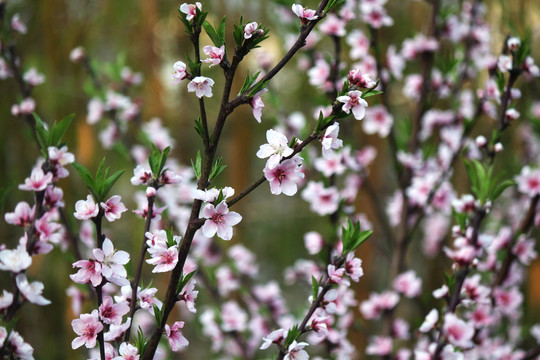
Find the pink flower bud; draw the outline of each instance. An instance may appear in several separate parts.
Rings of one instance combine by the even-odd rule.
[[[155,188],[153,187],[148,187],[146,190],[146,196],[149,197],[153,197],[155,196],[157,192]]]

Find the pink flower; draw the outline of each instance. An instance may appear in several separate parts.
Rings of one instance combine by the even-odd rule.
[[[53,178],[53,174],[51,172],[47,172],[45,175],[43,171],[39,166],[33,169],[30,177],[25,179],[25,184],[18,185],[20,190],[33,191],[38,192],[46,189],[48,185],[52,182]]]
[[[439,315],[437,310],[436,309],[432,309],[426,316],[423,323],[421,325],[419,329],[420,332],[426,333],[433,329],[439,318]]]
[[[321,137],[322,151],[323,156],[327,159],[330,157],[334,150],[341,148],[343,145],[343,141],[340,139],[338,139],[339,129],[339,123],[336,122],[327,128],[324,135]]]
[[[1,297],[0,295],[0,311],[2,311],[8,308],[13,302],[13,294],[5,290],[3,290],[3,293]]]
[[[268,348],[273,344],[281,344],[285,338],[285,330],[283,329],[279,329],[273,331],[265,337],[263,337],[263,343],[260,347],[261,350],[264,350]]]
[[[309,254],[312,255],[319,253],[322,249],[324,244],[324,241],[322,237],[319,233],[312,231],[313,232],[309,232],[304,235],[304,242],[305,246],[308,251]]]
[[[127,318],[126,322],[123,324],[119,325],[111,324],[109,327],[109,331],[104,334],[104,341],[118,342],[122,341],[122,336],[130,325],[131,325],[131,318]],[[128,291],[131,291],[131,287],[130,290]]]
[[[140,356],[138,353],[138,349],[134,346],[128,343],[124,342],[120,345],[119,349],[119,353],[121,356],[114,357],[112,360],[139,360]]]
[[[244,38],[246,39],[250,39],[257,30],[258,29],[258,25],[256,22],[252,22],[245,25],[244,30]]]
[[[184,79],[188,76],[188,74],[186,70],[186,64],[181,61],[178,61],[173,64],[173,67],[174,71],[171,75],[171,77],[173,85],[177,85],[178,84]]]
[[[167,323],[165,326],[165,332],[172,350],[175,351],[179,351],[179,349],[186,346],[190,343],[185,338],[180,330],[184,327],[184,321],[177,321],[170,327]]]
[[[227,332],[234,331],[242,332],[246,330],[247,326],[248,317],[245,311],[235,302],[235,301],[231,300],[224,303],[221,310],[222,318],[222,327],[223,331]]]
[[[100,262],[102,266],[101,273],[107,280],[121,286],[130,284],[126,278],[127,274],[126,270],[123,265],[129,263],[129,254],[124,251],[116,251],[110,239],[106,238],[103,243],[102,249],[94,249],[93,252],[96,260]]]
[[[283,193],[288,196],[294,195],[297,191],[297,184],[299,180],[304,178],[304,174],[300,170],[301,158],[295,156],[294,158],[285,160],[280,163],[274,168],[265,167],[264,172],[265,178],[269,181],[272,194],[277,195]]]
[[[268,89],[264,89],[259,92],[255,94],[251,100],[250,104],[252,108],[253,115],[257,121],[257,122],[261,123],[262,110],[265,106],[265,105],[262,100],[262,94],[263,94],[268,91]]]
[[[473,326],[460,319],[452,313],[447,313],[444,318],[444,324],[442,329],[443,333],[447,336],[448,341],[453,345],[462,348],[468,348],[474,345],[472,341],[475,331]]]
[[[371,78],[370,74],[364,72],[360,68],[358,69],[354,69],[349,71],[348,78],[348,82],[349,80],[350,84],[360,88],[365,88],[370,89],[375,87],[377,83],[371,79]]]
[[[360,277],[362,277],[364,274],[363,268],[361,267],[362,263],[362,260],[358,258],[354,257],[354,253],[349,253],[347,256],[344,268],[347,275],[350,276],[353,281],[358,282]]]
[[[16,278],[17,289],[18,288],[25,299],[30,302],[42,306],[47,305],[52,302],[43,297],[42,294],[44,287],[43,283],[39,282],[35,282],[29,283],[27,279],[25,274],[19,274]]]
[[[270,128],[266,133],[266,137],[268,142],[269,143],[261,145],[259,150],[256,155],[260,158],[265,158],[269,157],[266,166],[267,168],[272,169],[277,166],[282,158],[289,156],[293,153],[293,149],[289,148],[288,143],[287,137],[281,133]]]
[[[103,324],[99,321],[98,316],[98,310],[93,310],[91,314],[82,314],[79,319],[76,319],[71,322],[74,332],[79,336],[74,339],[71,344],[73,349],[76,349],[84,345],[88,348],[92,348],[96,346],[97,334],[103,330]]]
[[[11,28],[15,31],[21,34],[26,34],[27,30],[27,28],[25,24],[21,21],[20,16],[19,14],[15,14],[12,18],[11,23]]]
[[[23,77],[24,81],[28,83],[31,86],[36,86],[42,84],[45,80],[45,76],[42,74],[38,73],[36,69],[33,67],[27,71],[25,72]]]
[[[350,58],[354,60],[360,59],[364,57],[369,54],[370,40],[361,30],[355,29],[348,34],[346,40],[347,44],[351,47],[349,54]]]
[[[379,28],[383,26],[390,26],[394,23],[392,17],[388,16],[385,9],[380,5],[370,4],[366,3],[362,3],[362,7],[361,8],[363,16],[363,20],[367,23],[374,28]]]
[[[123,212],[127,211],[127,209],[121,201],[121,197],[118,195],[113,196],[104,203],[100,203],[100,204],[104,211],[105,216],[110,223],[120,218]]]
[[[0,326],[0,347],[3,347],[4,344],[6,339],[7,339],[8,333],[5,327]]]
[[[77,63],[81,61],[85,58],[86,54],[85,53],[85,49],[81,46],[79,46],[72,49],[69,55],[70,61],[74,63]]]
[[[127,302],[122,302],[115,304],[110,296],[104,296],[102,304],[99,307],[99,316],[104,324],[111,324],[120,325],[122,322],[122,317],[129,312],[130,308]]]
[[[77,201],[75,205],[75,210],[74,217],[80,220],[87,220],[97,216],[99,212],[99,207],[96,203],[91,195],[88,195],[86,201],[82,200]]]
[[[334,187],[325,188],[321,182],[316,182],[310,181],[301,194],[302,198],[310,203],[310,209],[314,212],[320,215],[326,215],[334,213],[338,208],[340,199],[338,190]]]
[[[421,293],[421,288],[422,282],[420,278],[416,274],[412,269],[408,271],[400,274],[394,279],[393,284],[393,288],[400,293],[401,293],[407,297],[412,298],[419,296]]]
[[[534,251],[535,245],[535,239],[526,239],[522,235],[512,249],[512,253],[516,255],[521,263],[527,266],[535,259],[537,258],[537,254],[535,250]]]
[[[209,97],[213,97],[212,90],[212,86],[214,85],[214,81],[210,78],[202,76],[196,76],[188,85],[188,92],[195,92],[197,97],[201,98],[204,96]]]
[[[331,264],[327,266],[328,276],[329,283],[334,284],[339,284],[344,283],[343,278],[346,269],[342,268],[336,269],[334,265]]]
[[[393,344],[392,339],[388,337],[376,336],[371,339],[371,340],[366,349],[366,354],[371,355],[385,356],[388,355],[392,352]]]
[[[9,336],[9,345],[7,346],[19,359],[24,360],[33,360],[33,352],[34,350],[31,345],[25,342],[18,332],[13,330]]]
[[[35,207],[30,208],[29,204],[23,201],[18,203],[15,208],[14,212],[5,214],[5,219],[7,223],[12,225],[24,227],[31,224],[35,215]]]
[[[19,245],[16,249],[12,250],[5,249],[0,251],[0,270],[9,271],[14,273],[18,273],[28,268],[32,263],[32,257],[28,253],[25,246]]]
[[[144,184],[145,186],[152,177],[153,176],[151,171],[150,170],[145,168],[141,165],[137,165],[137,166],[134,170],[134,175],[130,180],[133,186]]]
[[[224,240],[229,240],[232,238],[233,232],[232,226],[238,224],[242,219],[241,215],[235,212],[230,212],[225,201],[220,202],[215,208],[213,204],[207,204],[202,213],[204,218],[208,219],[205,222],[202,228],[202,232],[205,237],[210,238],[217,234],[217,236]]]
[[[327,35],[335,36],[340,37],[347,35],[345,29],[346,22],[334,14],[332,13],[327,15],[326,19],[320,26],[320,31]]]
[[[179,9],[182,13],[186,14],[186,18],[189,22],[190,21],[196,16],[197,7],[201,12],[202,10],[202,6],[200,2],[196,2],[195,4],[190,4],[184,3],[180,5]]]
[[[211,63],[210,67],[220,64],[224,57],[225,51],[225,46],[223,45],[219,48],[212,46],[205,46],[202,51],[207,55],[210,57],[208,58],[200,61],[206,63]]]
[[[101,263],[91,259],[92,260],[80,260],[74,263],[73,264],[73,268],[77,267],[81,269],[75,274],[70,275],[70,277],[74,282],[82,284],[86,283],[91,282],[94,287],[100,285],[102,281],[101,269],[102,269]]]
[[[185,285],[183,290],[182,291],[179,295],[179,299],[185,301],[187,307],[190,312],[195,313],[196,313],[195,305],[195,301],[198,295],[198,291],[194,291],[195,286],[197,281],[193,279],[188,282],[189,283]]]
[[[390,132],[393,122],[393,118],[391,114],[387,112],[386,108],[382,105],[378,105],[371,108],[367,109],[366,113],[366,117],[363,123],[363,129],[366,134],[378,134],[382,138],[386,137]]]
[[[305,360],[309,359],[309,357],[308,353],[304,350],[303,349],[310,344],[303,342],[298,343],[295,339],[290,345],[288,349],[288,353],[285,355],[284,360]]]
[[[527,195],[533,197],[540,194],[540,169],[532,169],[528,166],[524,166],[520,174],[516,177],[516,181],[518,186],[518,190],[522,193]]]
[[[342,110],[348,114],[350,113],[351,109],[356,120],[360,120],[364,118],[368,104],[365,100],[361,98],[362,92],[357,90],[353,90],[348,93],[348,95],[340,96],[336,100],[344,104]]]
[[[303,24],[307,23],[307,22],[312,20],[316,20],[318,17],[315,10],[309,9],[302,7],[302,5],[298,4],[293,4],[292,6],[292,10],[294,14],[298,16],[301,20]]]
[[[171,271],[176,265],[178,261],[178,247],[179,246],[175,245],[168,248],[158,247],[152,247],[147,250],[151,254],[152,258],[145,261],[149,264],[156,266],[152,271],[154,273]]]

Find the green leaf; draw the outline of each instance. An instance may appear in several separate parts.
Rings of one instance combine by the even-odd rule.
[[[112,187],[123,173],[126,171],[124,170],[119,170],[111,176],[106,179],[105,179],[103,188],[102,189],[102,198],[105,198],[109,192]]]
[[[222,165],[222,158],[220,157],[218,157],[215,161],[213,165],[211,173],[209,179],[211,181],[217,177],[227,166],[228,165]]]
[[[43,121],[42,120],[37,114],[38,113],[33,113],[36,125],[36,135],[41,149],[47,152],[48,146],[49,132],[46,128]]]
[[[383,93],[383,91],[375,90],[369,90],[363,93],[362,92],[361,98],[365,99],[366,98],[373,96],[378,95]]]
[[[201,177],[202,171],[202,161],[200,151],[198,151],[197,154],[195,164],[192,159],[191,161],[192,167],[196,176],[197,180],[198,179]]]
[[[192,278],[196,272],[197,270],[194,271],[189,273],[185,276],[184,276],[182,272],[180,279],[176,289],[176,294],[179,295]]]
[[[364,242],[372,235],[373,231],[369,230],[361,231],[360,223],[359,221],[354,225],[349,218],[347,222],[347,228],[343,227],[342,235],[343,249],[343,255],[347,254],[354,251]]]
[[[243,19],[241,16],[240,21],[240,25],[234,24],[233,35],[236,45],[238,48],[242,46],[244,39],[244,30]]]
[[[265,89],[269,82],[269,80],[262,82],[260,81],[255,84],[250,92],[249,91],[248,97],[253,97],[258,93],[264,89]]]
[[[158,328],[159,326],[160,328],[163,317],[163,311],[162,313],[163,306],[161,310],[156,304],[153,304],[154,313],[156,325]]]
[[[219,25],[217,29],[217,34],[220,40],[221,45],[220,46],[225,44],[226,40],[225,36],[226,30],[226,16],[223,16],[222,20],[221,20]]]
[[[512,180],[506,180],[499,183],[492,188],[489,195],[489,199],[492,201],[496,200],[506,189],[515,185],[516,185],[516,182]]]
[[[202,26],[213,43],[216,47],[219,47],[224,44],[220,42],[222,41],[221,40],[218,34],[212,25],[207,21],[205,21],[202,25]]]
[[[319,285],[319,283],[316,278],[312,275],[312,297],[314,302],[315,300],[316,298],[317,300]]]
[[[239,95],[244,93],[248,91],[255,82],[258,77],[260,73],[260,71],[256,73],[252,76],[251,77],[248,70],[246,77],[246,78],[240,90]]]
[[[130,259],[126,265],[124,265],[125,269],[126,269],[127,275],[128,278],[132,278],[133,274],[133,262],[131,258]]]
[[[296,340],[297,340],[301,333],[298,329],[298,324],[296,324],[287,332],[287,336],[284,342],[284,347],[287,348],[288,348],[291,343]]]
[[[139,355],[140,354],[144,354],[148,345],[147,341],[140,326],[138,327],[137,336],[135,340],[135,346],[137,347]]]
[[[74,114],[70,114],[62,119],[58,124],[54,124],[51,128],[51,130],[49,133],[49,139],[48,146],[52,146],[57,147],[61,144],[61,140],[68,128],[72,122],[75,116]]]

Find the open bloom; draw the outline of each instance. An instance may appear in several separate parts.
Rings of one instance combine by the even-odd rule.
[[[111,360],[139,360],[140,357],[138,353],[138,349],[134,346],[128,343],[124,342],[120,344],[119,351],[120,356],[115,357]]]
[[[33,191],[37,192],[40,191],[45,190],[48,185],[52,182],[53,178],[53,174],[50,172],[44,173],[40,167],[38,167],[33,169],[30,177],[25,179],[25,184],[18,185],[20,190]]]
[[[110,296],[104,296],[102,304],[99,307],[99,316],[103,323],[107,324],[111,324],[120,325],[122,322],[122,316],[129,312],[130,308],[129,304],[126,302],[122,302],[115,304]]]
[[[82,284],[86,283],[91,282],[94,287],[100,285],[102,280],[101,269],[102,268],[101,263],[94,260],[80,260],[76,262],[71,266],[80,268],[78,272],[75,274],[70,275],[70,277],[74,282]]]
[[[540,169],[532,169],[528,166],[525,166],[521,171],[521,173],[516,177],[516,181],[518,186],[518,190],[522,193],[527,195],[533,197],[540,194]]]
[[[97,216],[99,212],[99,207],[96,203],[91,195],[88,195],[86,201],[82,200],[77,201],[75,205],[75,210],[74,217],[80,220],[87,220]]]
[[[120,218],[123,212],[127,211],[126,207],[121,201],[121,197],[118,195],[113,196],[104,203],[99,203],[104,210],[105,216],[110,223]]]
[[[184,3],[180,5],[179,9],[182,13],[186,14],[186,18],[189,22],[190,21],[196,16],[197,7],[201,12],[202,10],[202,6],[200,2],[196,2],[195,4],[190,4]]]
[[[282,193],[288,196],[294,195],[297,191],[297,182],[304,178],[304,173],[300,172],[300,167],[302,159],[299,157],[293,157],[295,158],[285,160],[273,168],[265,167],[264,172],[265,178],[269,181],[271,193],[275,195],[278,195]]]
[[[6,249],[0,251],[0,270],[9,271],[16,273],[20,272],[28,268],[32,263],[32,257],[28,253],[25,246],[19,245],[16,249],[12,250]]]
[[[7,223],[12,225],[19,226],[23,227],[29,225],[33,220],[35,213],[35,207],[30,207],[28,203],[23,201],[18,203],[15,208],[14,212],[5,214],[5,219]]]
[[[209,97],[213,97],[212,88],[213,84],[214,86],[214,81],[210,78],[202,76],[196,76],[188,85],[188,92],[195,92],[197,97],[201,98],[204,96]]]
[[[293,4],[292,6],[292,10],[294,14],[295,14],[301,19],[302,23],[306,23],[309,21],[317,19],[318,17],[315,10],[309,9],[302,7],[302,5],[298,4]]]
[[[189,344],[188,340],[185,338],[180,330],[184,327],[184,321],[177,321],[171,326],[165,324],[165,332],[172,350],[175,351],[179,351],[181,347],[185,347]]]
[[[362,92],[357,90],[349,91],[348,95],[340,96],[336,99],[340,102],[344,104],[342,110],[348,114],[352,110],[354,116],[356,120],[360,120],[364,118],[368,104],[365,100],[361,98]]]
[[[285,338],[285,330],[283,329],[280,329],[273,331],[265,337],[263,337],[263,343],[260,347],[261,350],[264,350],[268,348],[273,344],[281,344]]]
[[[185,285],[183,290],[182,291],[179,295],[179,299],[185,301],[186,305],[186,306],[190,312],[195,313],[197,312],[195,308],[195,301],[198,295],[198,291],[194,290],[196,284],[196,280],[192,279]]]
[[[168,248],[164,247],[157,247],[149,248],[148,252],[151,254],[152,258],[145,261],[149,264],[156,266],[152,271],[153,273],[162,272],[167,272],[172,270],[176,265],[178,261],[178,246],[175,245]]]
[[[224,57],[225,51],[225,46],[223,45],[219,48],[212,46],[204,46],[203,51],[207,56],[208,54],[209,58],[202,60],[201,61],[201,62],[210,63],[210,67],[220,64]]]
[[[126,279],[127,273],[123,265],[127,264],[129,261],[129,254],[124,251],[116,251],[110,239],[106,238],[103,243],[102,249],[94,249],[93,252],[96,260],[100,262],[102,267],[101,272],[102,276],[108,280],[120,286],[128,285],[129,281]]]
[[[51,302],[43,297],[42,294],[44,287],[43,283],[39,282],[35,282],[29,283],[25,274],[19,274],[16,278],[17,287],[20,291],[24,298],[30,302],[41,306],[50,304]]]
[[[455,315],[451,313],[447,313],[444,318],[443,332],[447,337],[449,342],[454,345],[458,347],[464,348],[468,348],[474,345],[472,341],[475,331],[473,326],[460,319]]]
[[[323,157],[327,158],[331,157],[333,150],[341,148],[343,145],[343,141],[340,139],[338,139],[339,129],[339,123],[336,122],[327,128],[324,135],[321,137],[322,151]]]
[[[76,349],[84,345],[88,348],[92,348],[96,346],[96,342],[97,334],[103,330],[103,324],[99,321],[98,316],[98,310],[93,310],[91,314],[82,314],[79,319],[74,319],[71,324],[75,333],[79,336],[74,339],[71,344],[73,349]]]
[[[215,208],[213,204],[207,204],[202,213],[204,218],[208,219],[202,227],[202,232],[205,237],[210,238],[217,234],[217,236],[224,240],[229,240],[232,238],[233,232],[232,226],[238,224],[242,219],[241,215],[235,212],[230,212],[225,201],[220,202]]]
[[[302,342],[298,343],[295,339],[290,345],[288,349],[288,353],[285,355],[284,360],[305,360],[309,359],[309,355],[308,354],[304,349],[304,347],[308,346],[309,344],[305,342]]]
[[[256,155],[260,158],[265,158],[269,157],[266,166],[267,168],[272,169],[278,165],[282,157],[287,157],[293,153],[293,149],[289,148],[287,139],[285,135],[277,131],[271,129],[266,132],[266,136],[268,143],[261,145],[259,150]]]

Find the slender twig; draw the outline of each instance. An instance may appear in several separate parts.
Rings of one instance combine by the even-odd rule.
[[[100,208],[98,215],[92,219],[95,225],[96,232],[97,248],[102,249],[105,236],[102,232],[102,221],[104,214],[103,208]],[[101,360],[105,360],[105,352],[104,331],[102,331],[97,334],[97,339],[99,344],[100,358]],[[103,294],[102,290],[104,283],[103,279],[99,285],[95,287],[97,296],[97,302],[98,308],[102,305],[103,299]]]
[[[155,195],[153,196],[147,196],[147,213],[141,248],[139,261],[138,262],[136,274],[134,279],[131,284],[132,290],[130,305],[130,318],[133,320],[136,309],[138,287],[140,282],[145,255],[147,250],[148,246],[146,242],[146,234],[150,229],[152,219],[153,215],[153,210],[155,199]],[[124,341],[128,342],[130,338],[131,328],[132,322],[126,331],[124,337]]]
[[[537,212],[537,207],[539,202],[540,196],[536,195],[531,199],[529,207],[521,223],[514,233],[512,237],[508,242],[506,246],[506,255],[500,270],[497,274],[496,279],[493,285],[493,289],[494,288],[503,284],[507,277],[510,271],[511,266],[516,257],[512,250],[515,242],[520,235],[528,233],[534,222],[534,219]]]
[[[191,245],[195,232],[203,225],[199,220],[199,215],[202,204],[202,200],[194,200],[190,217],[178,254],[178,263],[172,271],[162,308],[163,314],[161,323],[156,328],[150,338],[147,349],[143,355],[141,360],[151,360],[156,350],[162,335],[165,325],[178,297],[177,290],[177,286],[181,276],[184,265],[191,247]],[[205,151],[201,175],[198,181],[198,189],[206,189],[210,183],[210,174],[222,131],[228,116],[234,109],[242,103],[247,101],[247,95],[237,97],[243,100],[236,102],[236,106],[229,102],[230,94],[235,73],[239,63],[248,52],[246,47],[236,48],[230,68],[224,69],[225,83],[219,112],[217,118],[212,137],[212,142],[205,147]],[[302,30],[296,45],[287,54],[261,81],[266,81],[271,79],[290,59],[302,46],[305,40],[315,25],[316,21],[309,23],[307,27]],[[329,0],[323,0],[319,7],[318,13],[320,16],[328,1]]]

